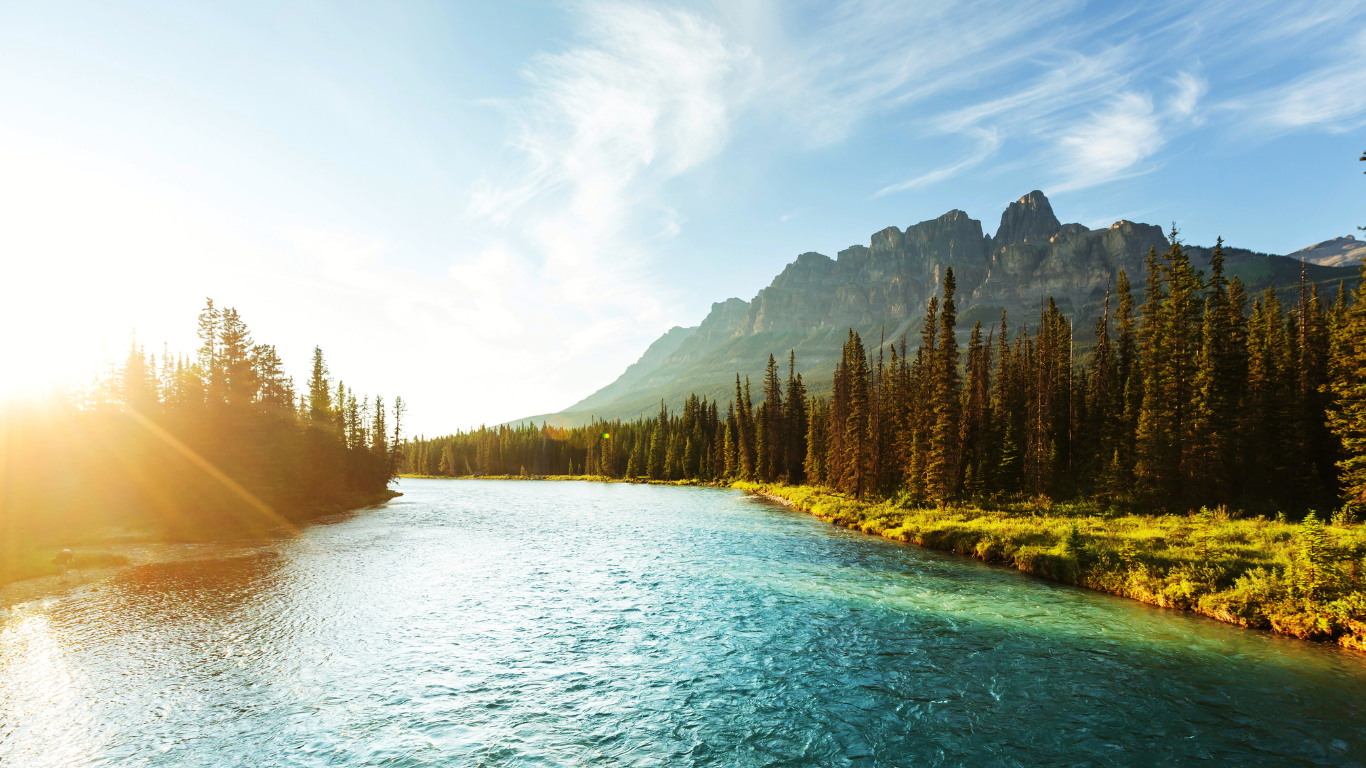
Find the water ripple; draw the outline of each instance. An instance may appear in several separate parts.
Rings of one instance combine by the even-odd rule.
[[[404,497],[384,508],[346,516],[244,557],[137,567],[119,578],[11,609],[0,620],[0,766],[453,766],[1154,765],[1203,760],[1242,765],[1360,765],[1366,758],[1366,666],[1359,657],[1045,582],[1007,570],[853,534],[730,491],[579,483],[403,481]]]

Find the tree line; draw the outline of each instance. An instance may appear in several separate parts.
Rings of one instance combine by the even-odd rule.
[[[1305,510],[1366,501],[1366,287],[1340,288],[1331,302],[1302,278],[1297,300],[1285,307],[1272,289],[1250,298],[1239,278],[1225,275],[1222,239],[1212,251],[1208,275],[1194,266],[1173,230],[1165,253],[1149,250],[1140,296],[1123,270],[1117,273],[1085,355],[1078,354],[1073,323],[1050,298],[1033,323],[1013,327],[1006,314],[988,328],[977,322],[959,344],[954,272],[946,269],[941,295],[930,299],[914,351],[906,338],[870,346],[850,328],[828,396],[809,397],[790,353],[785,380],[771,355],[755,407],[748,378],[737,377],[735,394],[722,415],[719,403],[693,397],[674,415],[663,406],[656,418],[594,423],[573,429],[525,426],[486,428],[407,444],[411,472],[429,475],[583,474],[665,480],[743,480],[821,485],[858,498],[897,498],[920,505],[973,500],[1086,498],[1156,510],[1224,506],[1250,510]]]
[[[309,379],[298,394],[273,345],[257,343],[234,308],[218,309],[210,299],[198,319],[199,350],[191,356],[163,353],[159,361],[134,340],[125,359],[87,388],[62,394],[46,408],[9,407],[3,414],[4,538],[8,541],[56,536],[90,537],[102,526],[150,524],[173,535],[197,536],[259,531],[288,524],[310,514],[353,507],[382,496],[398,468],[403,406],[400,398],[387,410],[381,397],[360,397],[338,380],[334,385],[320,348],[314,350]]]

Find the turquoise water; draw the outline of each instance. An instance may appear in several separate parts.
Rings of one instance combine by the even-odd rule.
[[[1347,652],[1243,630],[1029,577],[1009,570],[843,531],[804,515],[728,490],[582,483],[404,480],[402,497],[384,507],[335,518],[242,558],[131,568],[115,579],[0,611],[0,766],[478,766],[1338,765],[1366,763],[1366,659]]]

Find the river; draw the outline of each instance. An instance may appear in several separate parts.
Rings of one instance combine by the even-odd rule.
[[[110,579],[0,610],[0,766],[61,766],[825,766],[1233,765],[1360,765],[1366,762],[1366,658],[1334,648],[1299,642],[1029,577],[1011,570],[841,530],[794,511],[731,490],[569,482],[402,480],[403,496],[379,508],[338,516],[234,558],[132,567]]]

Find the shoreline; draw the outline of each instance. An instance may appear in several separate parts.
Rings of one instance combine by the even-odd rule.
[[[122,558],[122,562],[87,568],[73,567],[64,583],[54,572],[0,583],[0,612],[12,609],[30,601],[68,593],[85,585],[105,581],[128,569],[141,566],[245,556],[255,553],[293,535],[283,525],[267,531],[268,536],[211,538],[196,540],[169,539],[148,530],[112,530],[107,534],[71,547],[78,557],[94,557],[108,561]],[[404,494],[390,489],[385,492],[365,499],[355,506],[320,511],[293,522],[296,529],[328,517],[377,507]]]
[[[1189,579],[1186,571],[1211,568],[1209,559],[1201,563],[1171,557],[1163,574],[1132,548],[1134,540],[1115,533],[1125,520],[1094,526],[1095,521],[1045,515],[1033,517],[1036,529],[1025,536],[1032,544],[991,534],[989,525],[972,525],[983,518],[993,523],[1012,519],[982,510],[897,510],[885,504],[855,501],[808,486],[782,486],[740,482],[730,486],[813,516],[832,525],[892,540],[1002,565],[1034,575],[1159,607],[1184,611],[1248,629],[1262,630],[1317,642],[1331,642],[1351,651],[1366,652],[1366,621],[1357,618],[1362,608],[1359,597],[1349,605],[1277,599],[1270,594],[1250,591],[1245,573],[1232,588],[1220,589],[1212,581],[1204,591]],[[1099,549],[1101,538],[1125,538],[1131,548],[1118,547],[1122,559],[1116,562]],[[1296,528],[1283,523],[1247,519],[1248,526]],[[1053,528],[1053,542],[1042,540],[1038,528]],[[1082,540],[1080,555],[1067,550],[1077,546],[1076,538]],[[1271,575],[1264,573],[1258,578],[1265,583]]]
[[[1294,564],[1286,559],[1295,545],[1298,527],[1280,520],[1179,517],[1171,515],[1099,516],[1083,505],[1061,505],[1048,509],[1022,504],[1020,509],[985,509],[969,506],[929,509],[901,508],[889,502],[856,501],[822,488],[744,482],[720,483],[617,478],[585,475],[429,477],[400,474],[400,479],[566,481],[732,488],[810,515],[837,527],[1005,566],[1036,576],[1161,607],[1189,612],[1233,625],[1320,642],[1331,642],[1353,651],[1366,652],[1366,602],[1359,591],[1317,601],[1286,591]],[[47,575],[0,584],[0,611],[108,578],[135,566],[250,555],[289,536],[281,527],[281,536],[180,541],[111,536],[77,553],[127,559],[126,564],[79,570],[64,584]],[[1337,551],[1359,555],[1366,550],[1366,525],[1323,527]],[[322,512],[300,521],[301,525],[332,515],[375,507],[403,494],[391,490],[381,498],[351,508]],[[1345,568],[1356,574],[1356,562],[1344,556]]]
[[[1025,573],[1167,609],[1185,611],[1233,625],[1318,642],[1330,642],[1352,651],[1366,652],[1366,601],[1359,590],[1318,602],[1293,593],[1292,572],[1300,526],[1281,521],[1252,518],[1141,515],[1114,516],[1099,514],[1085,504],[1059,504],[1047,509],[1026,503],[1010,510],[988,510],[967,506],[938,509],[905,509],[888,502],[856,501],[820,488],[745,482],[711,483],[573,475],[569,476],[536,476],[434,477],[428,479],[561,480],[735,488],[850,530],[1013,568]],[[1349,553],[1332,566],[1356,574],[1356,558],[1366,551],[1366,525],[1324,525],[1324,531],[1339,552]]]

